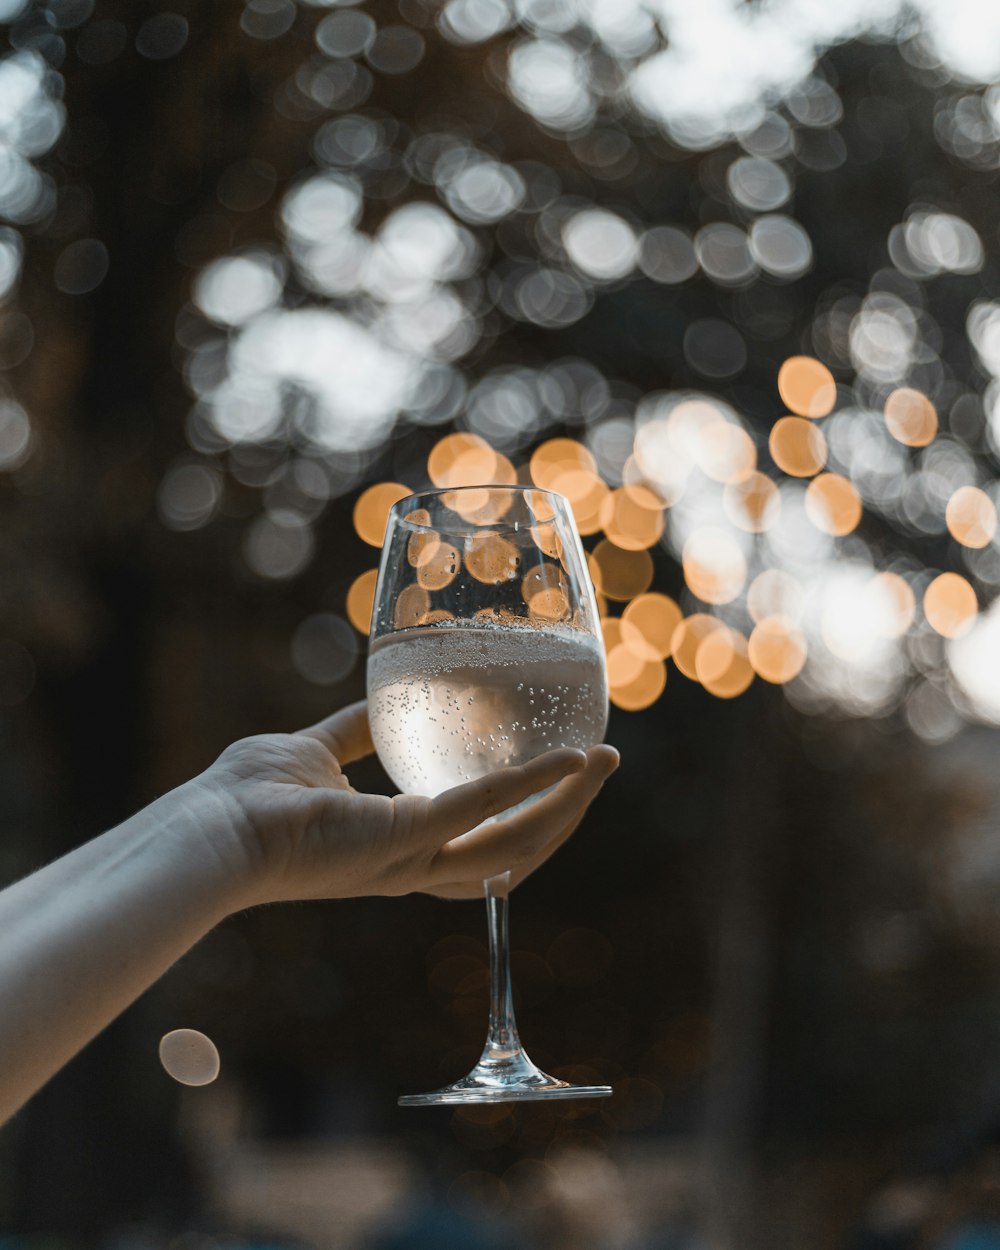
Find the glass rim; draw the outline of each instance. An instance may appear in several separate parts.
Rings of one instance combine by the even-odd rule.
[[[546,497],[554,502],[557,514],[561,512],[572,521],[573,516],[571,504],[567,497],[554,491],[532,485],[484,482],[479,484],[448,487],[432,487],[409,494],[392,505],[390,515],[397,523],[417,532],[438,533],[442,525],[427,525],[409,520],[401,511],[404,506],[412,509],[420,506],[416,501],[442,497],[448,495],[485,490],[503,492],[513,495],[537,494]],[[508,531],[519,532],[527,526],[517,522],[511,523],[503,521],[477,523],[468,521],[455,511],[455,516],[469,526],[469,533],[499,532]],[[557,519],[555,515],[545,521],[534,521],[537,525],[551,524]]]

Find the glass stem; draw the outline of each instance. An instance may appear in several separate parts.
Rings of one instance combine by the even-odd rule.
[[[513,1008],[510,967],[508,916],[508,899],[511,873],[507,872],[487,880],[485,886],[489,938],[490,1002],[488,1033],[482,1061],[507,1061],[521,1055],[521,1048]]]

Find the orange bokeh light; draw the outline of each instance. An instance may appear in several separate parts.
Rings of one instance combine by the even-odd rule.
[[[440,439],[429,454],[427,464],[428,475],[435,486],[442,488],[472,486],[487,484],[515,484],[516,472],[508,458],[495,451],[484,438],[472,433],[459,432],[447,435]]]
[[[550,621],[566,620],[571,612],[568,590],[562,569],[558,565],[545,563],[530,570],[523,578],[521,584],[521,593],[531,615]]]
[[[591,575],[597,590],[608,599],[625,602],[648,590],[653,578],[654,567],[652,558],[647,550],[626,551],[604,538],[596,546],[588,559]]]
[[[440,535],[433,531],[427,530],[417,532],[411,535],[407,545],[407,557],[409,562],[414,568],[418,568],[432,560],[441,543]]]
[[[959,574],[947,572],[941,574],[930,583],[925,591],[923,605],[926,619],[935,631],[946,638],[958,638],[969,631],[978,613],[978,605],[975,591],[969,582]]]
[[[611,650],[622,643],[623,638],[621,618],[609,617],[605,616],[601,618],[600,625],[606,654],[610,654]]]
[[[518,551],[514,544],[499,534],[485,532],[473,536],[466,540],[464,559],[466,567],[475,579],[486,584],[495,584],[512,579],[518,575],[520,564]]]
[[[773,480],[762,472],[755,471],[738,481],[728,483],[723,492],[723,508],[729,520],[740,529],[752,533],[763,533],[773,525],[779,515],[781,502],[779,490]]]
[[[584,470],[592,474],[597,472],[596,461],[592,453],[579,441],[569,438],[555,438],[542,443],[532,454],[530,461],[530,471],[533,482],[542,489],[561,492],[555,482],[562,474],[576,470]]]
[[[850,480],[836,473],[823,473],[811,481],[805,492],[804,507],[809,520],[820,530],[833,536],[844,536],[852,532],[858,525],[863,514],[863,505],[858,491]]]
[[[571,613],[570,603],[564,591],[559,587],[552,587],[535,593],[528,602],[529,615],[550,622],[566,621]]]
[[[922,393],[911,388],[899,388],[891,393],[885,403],[885,415],[886,425],[891,435],[898,441],[909,446],[920,447],[928,445],[936,436],[938,429],[938,418],[936,410],[930,399]]]
[[[696,658],[698,650],[705,639],[714,631],[726,628],[719,619],[707,613],[696,613],[683,619],[674,631],[671,642],[671,653],[678,670],[690,679],[697,682]]]
[[[461,562],[461,557],[458,551],[452,544],[438,540],[434,546],[425,548],[420,552],[420,562],[417,566],[417,583],[426,590],[435,591],[442,589],[451,583],[457,575]]]
[[[646,549],[658,542],[664,531],[664,519],[661,511],[650,507],[633,493],[634,488],[622,488],[608,492],[600,508],[599,521],[609,540],[622,549],[633,551]],[[650,499],[656,498],[648,490],[645,495]]]
[[[667,680],[666,666],[660,661],[640,661],[640,667],[637,673],[630,681],[614,684],[609,683],[609,698],[612,703],[623,710],[638,711],[650,707],[663,693]],[[624,651],[634,658],[634,654],[628,648],[621,646],[614,651]]]
[[[795,623],[782,616],[771,616],[759,621],[750,636],[748,643],[748,659],[755,672],[763,679],[773,684],[783,684],[791,680],[800,673],[806,661],[808,650],[805,636]]]
[[[561,560],[563,555],[563,548],[562,541],[555,526],[547,523],[531,526],[529,531],[532,539],[541,552],[555,560]]]
[[[360,495],[354,506],[353,515],[354,528],[363,541],[377,548],[381,548],[385,535],[389,513],[393,505],[412,493],[409,487],[395,482],[383,482],[371,486]]]
[[[395,600],[393,614],[394,624],[398,629],[418,625],[430,610],[431,601],[429,592],[423,587],[417,584],[412,584],[399,592]]]
[[[797,416],[788,416],[778,420],[772,428],[769,438],[769,449],[776,466],[792,477],[810,477],[819,472],[825,465],[828,453],[826,440],[820,429],[805,418]]]
[[[514,499],[506,489],[494,489],[493,485],[469,486],[446,491],[441,497],[445,505],[466,521],[475,526],[488,526],[501,521],[509,511]]]
[[[777,382],[779,394],[790,412],[808,418],[817,418],[825,416],[833,410],[837,397],[835,380],[829,369],[819,361],[811,357],[795,356],[786,360],[779,370]]]
[[[695,654],[695,669],[697,678],[708,692],[719,698],[727,699],[736,697],[745,692],[754,679],[755,674],[749,661],[747,640],[737,631],[724,627],[710,632],[702,641]]]
[[[554,478],[555,484],[551,489],[562,495],[569,501],[579,533],[584,537],[600,531],[602,509],[609,492],[607,484],[594,472],[587,468],[567,468]]]
[[[625,608],[622,615],[623,641],[645,660],[665,659],[670,655],[672,638],[683,617],[681,609],[673,599],[666,595],[656,592],[638,595]]]
[[[607,669],[609,686],[613,689],[618,686],[627,686],[641,675],[647,663],[644,659],[624,643],[618,643],[607,652]]]
[[[971,485],[956,490],[949,500],[946,510],[946,521],[949,532],[961,544],[969,548],[978,549],[986,547],[996,534],[998,521],[996,505],[984,491]]]
[[[378,573],[378,569],[371,569],[357,576],[348,591],[346,601],[346,612],[350,622],[360,633],[369,634],[373,610],[375,589]]]

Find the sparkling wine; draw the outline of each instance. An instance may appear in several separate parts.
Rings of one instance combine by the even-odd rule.
[[[441,624],[392,633],[373,642],[368,662],[369,718],[378,755],[390,776],[402,791],[430,795],[510,764],[519,764],[557,746],[586,748],[601,741],[607,722],[607,687],[601,642],[591,634],[569,628],[504,627]]]

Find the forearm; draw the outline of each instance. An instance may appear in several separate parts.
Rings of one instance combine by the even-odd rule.
[[[119,826],[0,893],[0,1123],[13,1113],[54,1073],[125,1008],[225,915],[242,905],[239,884],[203,823],[212,816],[184,800],[183,789],[152,805]]]

